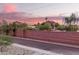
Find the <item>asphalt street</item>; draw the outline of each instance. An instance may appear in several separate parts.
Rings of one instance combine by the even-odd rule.
[[[28,40],[31,38],[23,38],[25,39],[13,37],[13,41],[14,43],[23,44],[21,45],[32,47],[41,49],[53,52],[64,55],[79,55],[79,48],[77,48],[65,46],[53,44],[40,42],[38,41],[34,41],[34,39],[32,40]]]

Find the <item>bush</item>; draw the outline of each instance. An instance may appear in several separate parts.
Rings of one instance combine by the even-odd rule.
[[[64,25],[60,25],[56,27],[58,31],[59,30],[65,30],[65,26]]]
[[[57,23],[56,24],[55,22],[55,27],[57,27],[61,25]]]
[[[49,23],[44,23],[46,24],[42,24],[36,27],[40,29],[38,30],[51,30],[52,28],[51,24]]]
[[[76,25],[70,25],[66,27],[66,31],[77,31],[78,30],[78,26]]]
[[[8,45],[11,45],[12,41],[10,37],[9,36],[1,35],[0,36],[0,51],[3,52],[5,51],[3,51],[5,47],[6,49]]]
[[[3,45],[10,45],[12,43],[11,38],[5,35],[0,35],[0,46]]]

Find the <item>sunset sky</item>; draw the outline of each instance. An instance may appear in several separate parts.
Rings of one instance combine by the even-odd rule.
[[[0,12],[3,13],[7,13],[18,12],[22,12],[26,13],[26,17],[27,16],[25,19],[21,19],[15,20],[14,17],[12,21],[12,19],[7,19],[6,21],[10,23],[16,21],[20,21],[24,23],[31,24],[37,24],[39,22],[40,23],[45,22],[45,18],[41,18],[44,17],[52,16],[50,17],[52,18],[48,20],[56,22],[58,22],[56,23],[63,24],[63,20],[62,17],[58,17],[57,19],[57,17],[53,18],[55,16],[67,16],[71,14],[71,13],[75,13],[78,14],[79,12],[79,4],[75,3],[72,4],[72,3],[67,4],[69,3],[13,3],[15,4],[11,3],[5,4],[4,2],[4,4],[0,4]],[[30,16],[31,17],[38,17],[36,18],[32,18],[26,19]]]
[[[0,12],[7,12],[5,11],[10,12],[15,11],[22,12],[26,12],[26,13],[31,15],[34,16],[54,16],[63,15],[67,15],[73,12],[78,13],[79,11],[79,4],[75,3],[71,4],[73,3],[67,4],[69,3],[43,3],[45,4],[41,3],[18,3],[14,4],[7,4],[9,5],[5,4],[0,4]]]

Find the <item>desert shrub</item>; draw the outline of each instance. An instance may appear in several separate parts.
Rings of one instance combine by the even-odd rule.
[[[10,45],[11,45],[12,41],[10,37],[5,35],[0,35],[0,51],[3,52],[3,48],[5,47],[5,48]]]
[[[70,26],[66,26],[66,31],[77,31],[78,30],[78,26],[76,25],[68,25]]]
[[[65,30],[65,26],[63,25],[59,25],[58,27],[57,25],[57,30]]]
[[[38,26],[36,27],[40,30],[51,30],[52,28],[51,24],[49,23],[44,23],[46,24],[41,24]]]

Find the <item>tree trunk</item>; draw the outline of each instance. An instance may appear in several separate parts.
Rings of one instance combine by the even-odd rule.
[[[16,36],[16,29],[13,29],[13,36]]]

